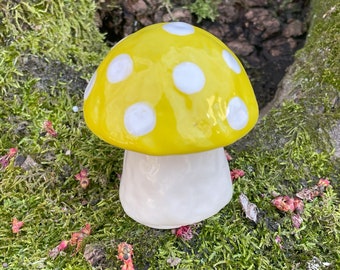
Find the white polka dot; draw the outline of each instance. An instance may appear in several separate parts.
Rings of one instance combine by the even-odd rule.
[[[84,99],[85,101],[88,97],[90,93],[91,92],[95,82],[96,78],[96,71],[91,78],[85,90],[84,95]]]
[[[121,54],[117,56],[110,62],[110,63],[107,70],[107,77],[108,81],[112,83],[116,83],[122,81],[128,77],[131,73],[133,69],[133,62],[131,58],[128,54]]]
[[[141,136],[146,134],[150,132],[154,129],[156,123],[156,119],[154,111],[150,106],[142,102],[139,102],[134,104],[127,108],[126,112],[125,110],[124,121],[125,127],[130,134],[136,136]]]
[[[229,102],[226,112],[226,117],[229,124],[232,128],[236,130],[240,130],[246,126],[248,122],[249,117],[247,108],[244,102],[238,97],[233,97]]]
[[[169,33],[176,35],[183,36],[188,35],[194,33],[194,28],[192,25],[182,22],[171,22],[173,23],[168,23],[163,25],[163,29]]]
[[[223,50],[222,55],[224,60],[227,64],[235,73],[239,74],[241,72],[241,68],[237,61],[232,54],[225,50]]]
[[[205,84],[205,77],[203,72],[196,64],[189,62],[183,62],[175,67],[172,74],[174,83],[177,89],[184,93],[188,94],[192,94],[202,90]]]

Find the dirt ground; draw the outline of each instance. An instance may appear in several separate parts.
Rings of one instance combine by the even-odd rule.
[[[218,6],[218,15],[214,21],[207,19],[200,20],[196,15],[191,13],[186,7],[190,1],[186,0],[171,1],[171,6],[165,6],[162,0],[120,0],[118,6],[110,5],[111,0],[101,1],[97,14],[96,21],[101,32],[106,33],[107,43],[111,46],[124,37],[150,24],[167,21],[180,21],[187,22],[205,29],[216,36],[228,45],[238,56],[244,64],[254,88],[261,109],[274,97],[278,84],[284,76],[286,68],[294,61],[294,52],[303,46],[308,28],[307,16],[309,7],[309,0],[278,0],[274,1],[264,0],[223,0]]]

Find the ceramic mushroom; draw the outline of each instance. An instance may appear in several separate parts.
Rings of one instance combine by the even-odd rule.
[[[125,149],[125,154],[119,194],[124,211],[133,219],[149,227],[165,229],[196,223],[218,213],[232,198],[232,184],[228,164],[224,152],[223,146],[231,144],[245,135],[254,127],[258,117],[258,107],[252,87],[245,71],[240,62],[227,46],[215,37],[204,30],[182,22],[153,24],[125,38],[114,46],[97,69],[85,91],[84,98],[84,117],[88,126],[98,137],[112,145]]]

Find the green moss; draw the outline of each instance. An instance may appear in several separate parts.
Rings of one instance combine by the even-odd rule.
[[[70,248],[53,260],[48,255],[49,251],[87,223],[92,225],[93,233],[83,242],[103,245],[106,252],[108,269],[119,269],[120,265],[116,258],[117,244],[124,240],[134,245],[135,264],[138,269],[171,269],[166,259],[176,256],[182,260],[174,269],[304,269],[313,257],[332,264],[328,269],[335,269],[340,263],[339,229],[340,219],[338,190],[340,171],[339,161],[332,156],[333,147],[327,132],[340,117],[339,109],[333,99],[339,96],[339,45],[337,32],[339,28],[339,5],[336,0],[313,1],[313,12],[311,16],[311,28],[305,48],[298,52],[291,76],[290,94],[297,98],[285,102],[262,119],[252,133],[239,143],[228,147],[234,158],[229,166],[243,169],[247,174],[234,184],[235,193],[233,201],[219,213],[195,227],[195,236],[189,243],[176,238],[171,232],[150,229],[136,223],[124,214],[118,198],[119,181],[117,175],[121,172],[123,152],[99,140],[86,128],[81,112],[72,112],[72,106],[82,107],[83,81],[73,79],[82,76],[88,78],[107,50],[93,22],[94,6],[93,1],[26,1],[1,3],[0,60],[0,155],[4,155],[10,147],[19,147],[18,156],[30,156],[39,165],[27,171],[12,162],[5,170],[0,170],[0,263],[9,269],[91,269],[81,252],[73,257]],[[301,229],[293,229],[289,214],[280,213],[270,204],[274,193],[292,196],[302,188],[313,186],[320,177],[328,177],[334,187],[327,190],[324,196],[306,204]],[[257,226],[246,219],[237,198],[242,192],[260,208],[260,220]],[[82,168],[88,168],[91,183],[88,189],[82,190],[74,177]],[[14,216],[26,223],[17,236],[11,232],[11,221]],[[42,125],[49,118],[58,134],[55,138],[45,134]],[[23,60],[35,57],[37,65],[29,65]],[[46,79],[42,74],[49,72],[56,73]],[[281,244],[274,241],[278,235],[282,240]],[[75,76],[65,76],[62,67],[70,74]],[[37,70],[38,65],[44,65],[45,69]]]
[[[196,1],[188,6],[190,11],[196,15],[198,19],[198,23],[199,22],[203,19],[209,19],[213,22],[218,15],[217,7],[221,0],[196,0]]]
[[[177,1],[177,5],[187,8],[190,12],[196,16],[197,16],[197,22],[201,22],[204,19],[208,19],[212,21],[214,21],[217,16],[219,15],[218,12],[218,6],[221,2],[221,0],[197,0],[193,1],[187,0],[183,0],[181,1]],[[171,17],[171,9],[176,3],[176,1],[170,0],[162,0],[161,2],[163,8],[164,6]]]
[[[70,63],[80,65],[91,63],[96,60],[99,52],[103,50],[102,37],[98,32],[93,22],[95,5],[93,1],[89,1],[83,0],[76,3],[72,1],[20,1],[17,3],[14,1],[7,1],[7,4],[2,4],[1,8],[4,15],[2,21],[5,26],[2,33],[2,40],[8,46],[14,48],[22,53],[42,54],[51,59],[56,59]]]

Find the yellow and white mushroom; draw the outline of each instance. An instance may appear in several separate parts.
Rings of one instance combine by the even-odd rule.
[[[129,216],[141,223],[154,228],[173,228],[197,222],[214,215],[230,201],[232,194],[232,187],[228,164],[223,151],[223,146],[231,144],[249,132],[258,120],[258,108],[252,87],[245,71],[240,62],[227,46],[215,37],[204,30],[182,22],[153,24],[125,38],[114,46],[97,69],[85,91],[84,98],[84,115],[87,125],[98,137],[115,146],[126,149],[120,188],[120,198],[123,208]]]

